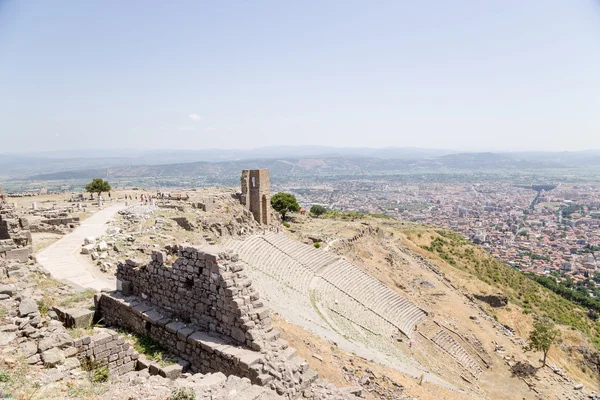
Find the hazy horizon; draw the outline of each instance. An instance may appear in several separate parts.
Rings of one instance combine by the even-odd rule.
[[[233,4],[184,1],[173,4],[158,2],[86,2],[33,0],[28,2],[0,1],[0,52],[7,55],[0,64],[0,153],[134,149],[138,151],[178,149],[195,150],[219,149],[246,150],[265,146],[316,145],[350,148],[421,148],[462,152],[485,151],[572,151],[600,149],[600,95],[600,0],[505,2],[441,2],[435,5],[408,1],[279,3],[266,1]]]
[[[368,156],[379,158],[385,153],[385,158],[396,158],[393,154],[401,154],[405,156],[414,154],[417,159],[428,154],[433,157],[454,154],[510,154],[514,155],[539,154],[557,155],[564,154],[587,154],[600,155],[600,149],[566,150],[557,151],[535,150],[494,150],[478,149],[470,150],[439,148],[401,147],[394,146],[380,147],[323,146],[315,145],[291,146],[283,145],[281,146],[264,146],[245,149],[239,148],[180,149],[174,148],[152,149],[134,148],[92,149],[73,149],[38,151],[18,151],[8,152],[0,151],[0,156],[65,159],[74,158],[98,158],[106,159],[113,158],[117,159],[136,158],[143,156],[174,154],[173,156],[179,155],[196,156],[209,156],[207,160],[201,158],[196,161],[213,161],[214,157],[220,154],[239,154],[242,159],[263,158],[268,159],[280,157],[322,157],[349,156],[355,157]],[[281,155],[278,155],[277,151],[281,151]],[[184,162],[190,162],[188,158]],[[233,158],[229,155],[228,160]]]

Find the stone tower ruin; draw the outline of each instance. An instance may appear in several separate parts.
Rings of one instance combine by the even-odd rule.
[[[241,178],[241,195],[240,200],[241,204],[247,207],[252,213],[256,221],[262,224],[270,224],[271,209],[270,208],[270,176],[268,168],[258,170],[243,170]]]

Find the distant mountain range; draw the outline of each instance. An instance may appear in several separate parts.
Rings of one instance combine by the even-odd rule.
[[[129,150],[102,150],[64,151],[46,152],[27,154],[0,154],[0,176],[9,177],[22,177],[46,172],[51,173],[74,170],[144,165],[162,165],[178,163],[205,162],[217,162],[256,159],[272,159],[330,157],[367,157],[391,159],[418,159],[443,155],[452,153],[451,151],[426,149],[398,148],[338,148],[319,146],[282,146],[278,147],[265,147],[248,150],[234,150],[217,149],[195,150],[155,150],[151,151]]]
[[[75,155],[67,152],[40,153],[27,155],[11,154],[0,154],[0,176],[4,179],[52,180],[87,179],[95,177],[122,178],[192,177],[202,175],[219,176],[239,175],[240,169],[269,168],[279,175],[331,173],[366,173],[383,171],[434,170],[466,170],[475,171],[500,169],[507,170],[600,167],[600,151],[560,152],[461,153],[444,150],[401,148],[338,148],[314,146],[295,147],[266,147],[253,150],[205,150],[133,151],[121,150],[112,152],[100,151],[84,151]]]

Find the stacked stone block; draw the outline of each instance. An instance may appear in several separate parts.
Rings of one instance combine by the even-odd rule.
[[[299,396],[318,379],[318,375],[272,327],[268,309],[264,307],[236,255],[212,249],[218,249],[212,245],[208,251],[192,246],[176,245],[168,247],[166,252],[154,252],[150,263],[146,265],[128,259],[126,263],[119,263],[117,271],[117,292],[102,294],[98,301],[98,307],[108,325],[120,326],[140,334],[147,335],[160,344],[173,354],[189,362],[192,372],[211,373],[220,372],[250,379],[253,383],[273,389],[292,398]],[[179,258],[171,265],[165,264],[170,254],[176,254]]]
[[[168,252],[154,252],[150,264],[143,266],[132,259],[117,266],[117,286],[122,288],[124,294],[132,294],[146,300],[151,304],[172,312],[185,322],[192,323],[200,328],[223,338],[230,338],[240,344],[256,350],[261,350],[264,345],[264,337],[272,328],[268,309],[264,307],[244,269],[244,265],[237,261],[237,257],[224,252],[206,252],[194,246],[175,245],[168,248]],[[169,253],[176,254],[179,258],[171,265],[165,264]]]
[[[111,374],[119,375],[119,376],[136,369],[137,360],[140,355],[132,349],[128,343],[116,333],[103,332],[96,335],[83,337],[74,341],[74,346],[78,351],[77,356],[82,365],[107,366]]]
[[[27,218],[19,218],[16,214],[14,209],[4,205],[0,205],[0,259],[13,259],[23,262],[27,261],[32,252],[32,237],[29,228],[29,224]]]
[[[104,293],[101,297],[99,302],[106,324],[120,326],[142,335],[147,335],[166,349],[171,353],[188,361],[192,372],[209,373],[222,372],[228,375],[233,375],[250,378],[249,367],[253,365],[262,357],[261,353],[231,345],[232,341],[226,341],[210,335],[206,332],[197,330],[196,326],[178,321],[176,317],[161,309],[146,302],[133,297],[127,298],[117,293],[109,294]]]

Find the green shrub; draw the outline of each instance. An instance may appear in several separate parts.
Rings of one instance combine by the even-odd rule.
[[[310,213],[315,216],[318,217],[325,213],[327,210],[324,206],[318,205],[313,205],[310,210]]]
[[[321,247],[321,243],[319,242],[315,242],[313,246],[318,249],[319,248]]]
[[[44,299],[41,299],[36,302],[37,303],[40,314],[44,316],[49,312],[49,307]]]
[[[9,382],[11,378],[11,376],[9,372],[4,370],[1,370],[0,373],[0,382]]]
[[[291,227],[289,226],[291,226],[289,222],[285,221],[284,220],[283,225],[284,227],[289,228]]]
[[[107,366],[101,366],[103,367],[98,367],[94,369],[91,373],[90,380],[93,382],[100,383],[107,382],[109,379],[109,371]]]
[[[172,396],[170,396],[172,400],[194,400],[196,399],[196,395],[192,388],[186,388],[180,387],[172,390],[171,395]]]
[[[158,362],[162,365],[167,365],[171,363],[171,361],[164,360],[166,355],[165,350],[160,344],[153,340],[150,336],[146,335],[132,335],[135,341],[134,348],[138,353],[145,355],[148,360]]]

